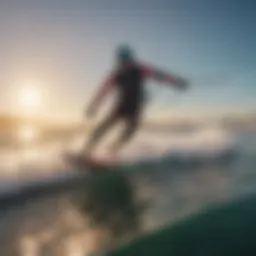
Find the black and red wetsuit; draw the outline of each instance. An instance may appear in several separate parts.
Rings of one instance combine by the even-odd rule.
[[[112,81],[115,85],[118,94],[117,99],[116,105],[114,110],[116,115],[120,117],[137,117],[140,113],[143,107],[145,97],[144,88],[144,72],[139,65],[134,64],[117,71],[113,76]]]
[[[125,65],[120,66],[105,82],[96,95],[90,107],[94,109],[98,106],[105,97],[112,89],[116,89],[118,93],[117,100],[113,110],[111,112],[93,133],[88,147],[91,148],[108,129],[117,121],[121,119],[126,122],[126,129],[120,141],[122,143],[131,137],[131,136],[136,130],[140,121],[140,119],[145,99],[144,84],[146,79],[151,78],[181,87],[181,86],[185,85],[183,80],[174,76],[158,70],[147,65],[132,62]]]
[[[115,88],[118,92],[118,95],[116,105],[116,109],[117,113],[123,116],[135,114],[140,111],[143,105],[145,99],[144,84],[145,80],[149,78],[153,78],[159,81],[164,81],[169,83],[178,85],[179,79],[171,75],[155,69],[147,65],[140,64],[136,63],[131,63],[125,66],[122,66],[114,72],[112,74],[103,84],[96,96],[93,102],[94,107],[95,106],[99,105],[105,96],[110,90]]]

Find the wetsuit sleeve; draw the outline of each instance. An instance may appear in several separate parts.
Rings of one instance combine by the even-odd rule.
[[[179,88],[183,88],[187,86],[187,82],[186,80],[168,73],[155,68],[149,65],[141,65],[142,71],[143,71],[143,75],[145,79],[153,78],[153,79],[158,81],[159,82],[166,82],[173,85],[177,86]]]
[[[111,74],[103,83],[100,87],[96,93],[96,94],[93,99],[89,107],[90,109],[94,109],[94,108],[98,107],[105,98],[107,95],[113,88],[115,84],[115,75],[113,74]]]

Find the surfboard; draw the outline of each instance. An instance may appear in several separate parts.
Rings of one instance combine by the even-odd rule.
[[[118,164],[118,161],[113,161],[115,160],[106,157],[92,156],[86,156],[78,154],[74,154],[68,153],[70,154],[65,154],[64,158],[67,163],[72,167],[87,170],[98,171],[109,170],[117,164]]]

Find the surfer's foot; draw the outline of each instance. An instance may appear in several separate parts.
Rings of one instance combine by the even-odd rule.
[[[109,152],[110,157],[114,159],[117,158],[118,154],[120,151],[120,146],[116,144],[114,144],[114,145],[110,147]]]
[[[81,155],[81,157],[86,159],[91,158],[92,158],[93,154],[92,152],[83,152],[85,153]]]
[[[80,153],[80,157],[83,158],[91,158],[93,154],[92,150],[89,150],[87,149],[85,150]]]

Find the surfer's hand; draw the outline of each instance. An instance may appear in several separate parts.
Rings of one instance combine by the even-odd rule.
[[[94,116],[95,114],[95,109],[91,107],[90,107],[86,109],[86,114],[85,112],[86,117],[90,118]]]
[[[179,77],[176,79],[176,84],[178,89],[183,91],[187,89],[188,89],[189,84],[187,80]]]

